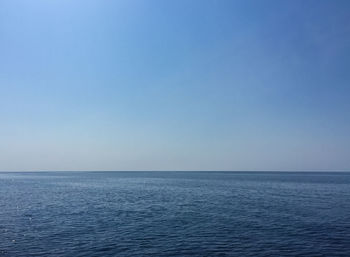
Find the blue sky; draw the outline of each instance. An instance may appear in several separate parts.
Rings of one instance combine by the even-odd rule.
[[[0,171],[23,170],[350,170],[350,71],[350,2],[346,0],[241,1],[187,0],[170,1],[152,0],[123,0],[117,1],[93,0],[0,0]]]

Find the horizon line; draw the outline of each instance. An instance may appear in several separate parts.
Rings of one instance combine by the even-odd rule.
[[[13,172],[17,173],[26,172],[80,172],[350,172],[350,170],[14,170],[12,171],[0,170],[0,173],[6,173]]]

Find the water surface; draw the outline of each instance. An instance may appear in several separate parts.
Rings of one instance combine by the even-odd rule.
[[[221,172],[59,172],[41,173],[0,173],[0,256],[297,256],[350,256],[350,173]]]

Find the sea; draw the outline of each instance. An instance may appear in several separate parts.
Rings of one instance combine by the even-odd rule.
[[[344,172],[198,172],[146,172],[0,172],[0,256],[18,256],[22,257],[37,256],[183,256],[350,256],[350,173]]]

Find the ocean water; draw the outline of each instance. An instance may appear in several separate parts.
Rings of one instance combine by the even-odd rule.
[[[48,172],[46,173],[0,173],[0,256],[198,256],[350,256],[350,173],[217,172]]]

